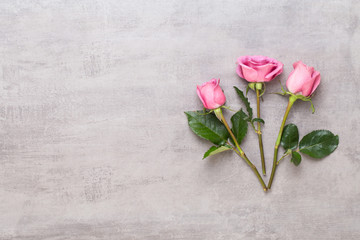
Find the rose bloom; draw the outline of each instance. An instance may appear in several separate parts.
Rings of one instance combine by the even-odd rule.
[[[198,84],[197,89],[197,93],[205,108],[208,109],[214,109],[218,108],[223,105],[226,101],[226,98],[220,86],[219,85],[220,79],[213,79],[208,82],[205,83],[200,86]]]
[[[238,60],[238,65],[236,71],[239,76],[243,78],[249,82],[268,82],[274,79],[278,75],[282,73],[283,69],[283,64],[277,60],[264,56],[241,56]]]
[[[286,83],[286,85],[289,91],[294,94],[300,94],[306,97],[310,96],[316,89],[320,83],[321,77],[319,72],[315,71],[313,67],[309,67],[301,62],[302,61],[298,61],[293,64],[294,69],[290,74]]]

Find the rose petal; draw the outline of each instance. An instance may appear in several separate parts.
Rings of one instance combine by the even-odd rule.
[[[245,79],[249,82],[257,82],[257,78],[258,74],[257,71],[245,65],[242,65],[241,63],[242,71],[243,75]]]
[[[202,86],[197,85],[197,94],[203,104],[206,109],[207,107],[207,105],[202,96],[201,92]]]
[[[243,74],[241,65],[238,65],[236,69],[236,73],[242,78],[244,78],[244,75]]]
[[[279,61],[275,69],[269,73],[265,76],[266,79],[270,79],[268,81],[272,80],[273,79],[277,76],[281,74],[283,71],[283,64],[280,62]]]
[[[313,93],[319,85],[321,80],[321,77],[319,72],[315,71],[313,74],[312,78],[316,80],[314,80],[314,84],[312,88],[312,90],[310,94],[310,95],[313,94]]]

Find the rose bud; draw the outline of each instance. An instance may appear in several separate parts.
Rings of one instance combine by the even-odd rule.
[[[220,80],[218,79],[213,79],[210,81],[205,83],[200,86],[198,84],[197,89],[197,93],[205,108],[208,109],[214,109],[218,108],[224,104],[226,100],[225,96],[220,86],[219,85]]]
[[[277,60],[264,56],[241,56],[238,60],[238,65],[236,71],[239,76],[243,78],[249,82],[268,82],[274,79],[278,75],[282,73],[283,69],[283,64]]]
[[[319,72],[315,71],[313,67],[309,67],[301,62],[302,61],[298,61],[293,64],[294,69],[290,74],[286,83],[286,85],[289,91],[294,94],[300,94],[306,97],[310,96],[316,89],[320,83],[321,77]]]

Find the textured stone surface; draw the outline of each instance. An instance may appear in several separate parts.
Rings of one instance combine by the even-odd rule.
[[[199,239],[360,239],[360,195],[359,128],[360,30],[359,26],[360,2],[344,0],[292,1],[225,1],[134,0],[90,1],[2,1],[0,6],[0,239],[52,239],[90,240],[95,239]],[[299,167],[293,166],[287,159],[279,166],[271,192],[265,194],[253,174],[244,162],[230,152],[201,161],[202,154],[210,147],[209,143],[198,138],[188,128],[183,111],[201,109],[201,103],[196,96],[195,85],[219,76],[229,104],[233,109],[241,106],[232,89],[233,84],[245,90],[246,84],[235,75],[235,62],[239,55],[260,54],[276,58],[286,65],[280,79],[284,82],[293,62],[300,59],[322,73],[322,82],[314,99],[316,113],[311,115],[308,103],[297,102],[288,121],[298,124],[301,136],[314,129],[326,128],[340,135],[340,144],[337,152],[322,160],[304,159]],[[281,96],[268,94],[262,104],[262,114],[265,120],[264,139],[267,168],[271,168],[273,146],[287,100]],[[243,146],[252,161],[260,168],[256,135],[249,133]],[[267,86],[268,93],[278,91],[280,85],[275,81]],[[250,99],[254,105],[254,94],[250,92]]]

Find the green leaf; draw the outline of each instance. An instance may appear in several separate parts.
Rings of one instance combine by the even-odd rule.
[[[297,148],[299,140],[299,134],[297,126],[294,124],[289,124],[284,127],[284,128],[280,143],[283,148],[287,150],[289,149],[293,149],[292,150]]]
[[[332,153],[337,147],[339,143],[339,138],[336,134],[336,136],[331,132],[327,130],[315,130],[303,137],[299,145],[300,152],[304,153],[314,158],[321,158],[326,156]]]
[[[232,147],[228,145],[223,145],[225,146],[213,146],[206,152],[205,153],[203,157],[204,160],[205,158],[219,153],[229,150],[233,149],[232,148]]]
[[[232,126],[232,130],[236,138],[238,143],[240,144],[244,137],[246,136],[248,128],[248,124],[246,120],[247,116],[243,111],[242,108],[241,110],[234,114],[231,118]]]
[[[302,159],[300,154],[297,152],[293,151],[292,154],[291,162],[293,162],[295,166],[297,166],[301,163],[301,159]]]
[[[253,116],[253,112],[247,97],[246,98],[241,90],[239,90],[235,85],[234,87],[238,95],[242,101],[245,105],[246,109],[248,113],[249,119],[251,121]]]
[[[229,137],[229,134],[223,123],[220,122],[214,114],[205,113],[201,111],[189,111],[184,113],[187,115],[188,123],[193,132],[200,137],[208,140],[217,145],[224,145]]]
[[[259,118],[255,118],[251,120],[253,121],[251,122],[259,122],[263,124],[265,124],[265,121],[263,119]]]

